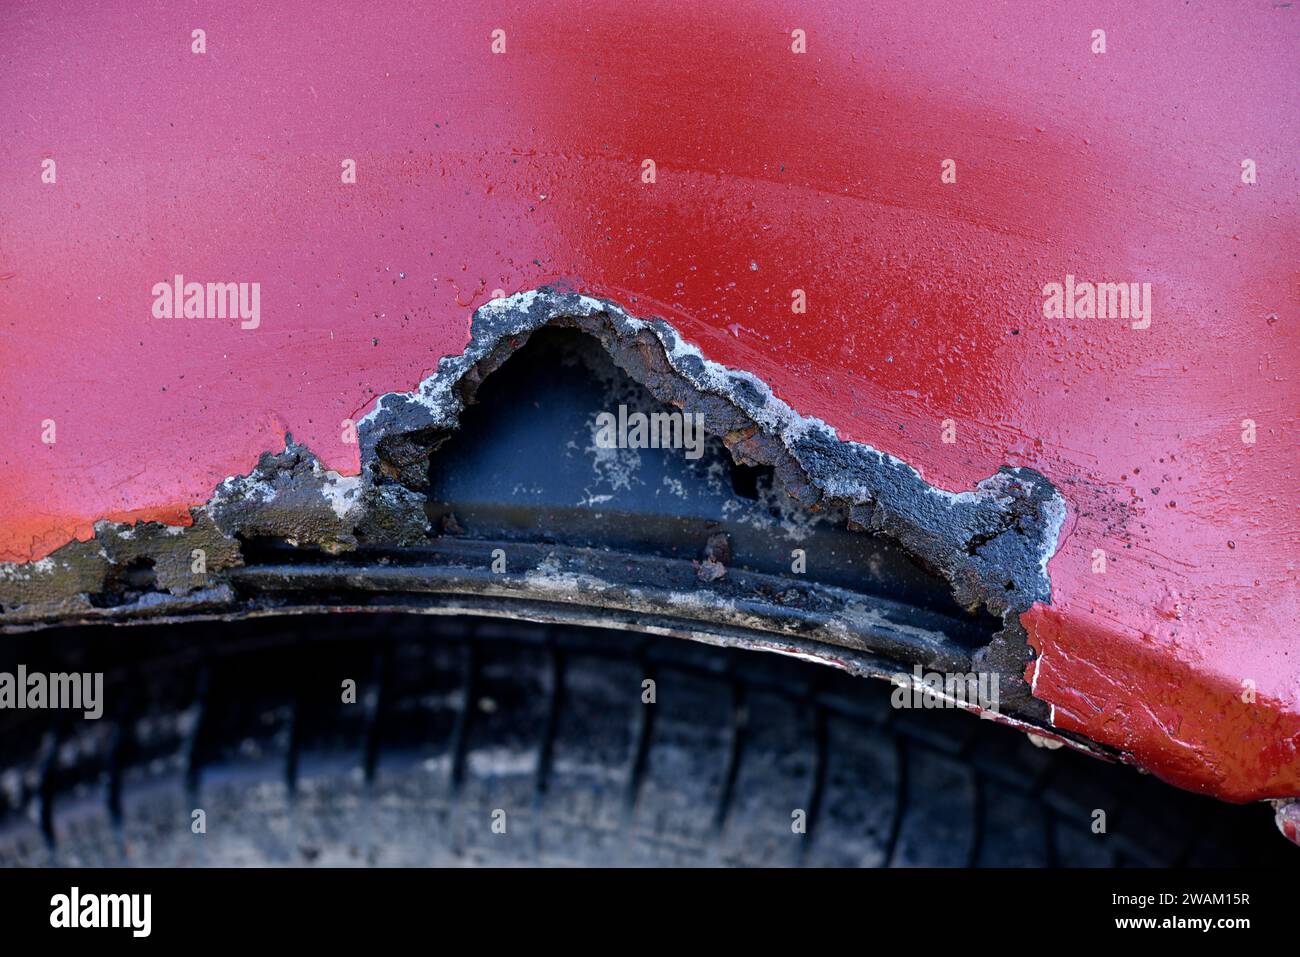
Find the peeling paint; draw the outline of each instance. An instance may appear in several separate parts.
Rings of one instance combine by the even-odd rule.
[[[430,453],[455,430],[479,383],[539,329],[550,326],[573,328],[594,337],[622,369],[660,400],[704,417],[706,432],[720,436],[737,462],[773,466],[778,483],[803,509],[846,515],[851,526],[889,536],[949,581],[960,604],[985,607],[1004,620],[1002,635],[977,656],[979,666],[997,669],[1016,685],[1029,657],[1017,616],[1035,602],[1051,600],[1046,569],[1065,510],[1063,499],[1042,476],[1028,469],[1005,469],[967,492],[953,493],[931,487],[906,463],[863,444],[842,441],[826,423],[796,413],[755,376],[708,361],[664,320],[635,318],[617,304],[552,288],[541,288],[490,302],[475,312],[470,342],[462,354],[441,359],[437,371],[408,393],[385,393],[358,425],[363,467],[360,476],[340,476],[289,437],[283,452],[263,454],[253,471],[221,481],[206,504],[191,510],[191,526],[99,524],[92,543],[71,543],[37,564],[0,566],[0,604],[5,624],[57,621],[98,608],[134,606],[136,612],[172,610],[175,599],[227,585],[249,545],[268,540],[334,557],[363,547],[407,547],[426,541],[431,530],[424,510]],[[862,633],[873,632],[940,652],[943,634],[889,619],[876,610],[848,602],[822,628],[823,640],[858,647]],[[537,593],[589,595],[610,590],[612,583],[543,563],[523,577],[523,587]],[[731,599],[700,591],[669,593],[668,601],[681,612],[705,610],[745,627],[771,627],[765,617],[742,612]],[[138,583],[114,581],[121,568],[147,561],[153,577]],[[1025,690],[1014,704],[1032,714],[1036,704]],[[189,570],[196,549],[203,553],[203,572]],[[799,527],[786,519],[787,535]]]
[[[460,355],[442,359],[437,370],[410,393],[387,393],[358,425],[364,467],[414,488],[422,484],[432,435],[453,430],[475,385],[536,330],[550,324],[572,326],[597,337],[616,363],[659,398],[686,411],[704,413],[707,432],[722,436],[737,461],[773,465],[784,488],[805,506],[845,505],[856,525],[885,532],[949,577],[963,605],[985,604],[996,613],[1051,600],[1047,570],[1065,514],[1065,501],[1046,479],[1030,468],[1007,468],[979,483],[976,490],[954,493],[927,484],[909,464],[863,444],[843,441],[827,423],[796,413],[755,376],[709,361],[666,321],[637,319],[612,302],[544,287],[491,302],[474,313],[469,347]]]

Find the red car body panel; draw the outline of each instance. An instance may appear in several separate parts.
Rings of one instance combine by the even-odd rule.
[[[1115,747],[1170,782],[1232,800],[1300,795],[1300,660],[1296,590],[1300,519],[1296,459],[1300,204],[1297,187],[1299,8],[1269,4],[1046,4],[687,2],[513,4],[105,2],[9,5],[0,52],[0,173],[0,561],[34,561],[105,519],[176,521],[290,432],[334,470],[356,473],[358,450],[340,432],[382,393],[408,389],[467,343],[469,314],[490,297],[558,281],[671,322],[712,360],[756,373],[794,408],[915,466],[933,486],[962,491],[1006,464],[1037,468],[1063,492],[1070,509],[1050,570],[1053,602],[1023,616],[1038,656],[1030,676],[1058,726]],[[152,318],[152,286],[179,273],[200,281],[260,281],[262,323]],[[1043,287],[1066,279],[1153,284],[1150,328],[1115,319],[1045,319]],[[805,290],[807,313],[791,313],[792,290]],[[206,53],[191,52],[191,30],[206,31]],[[356,184],[341,182],[343,160],[356,160]],[[943,160],[955,160],[956,183],[941,181]],[[805,30],[807,53],[793,52],[792,31]],[[1243,183],[1244,159],[1256,162],[1258,182]],[[57,181],[42,182],[44,159],[56,161]],[[493,30],[505,31],[505,53],[492,53]],[[44,421],[56,422],[57,442],[42,442]],[[948,418],[958,441],[940,441]]]

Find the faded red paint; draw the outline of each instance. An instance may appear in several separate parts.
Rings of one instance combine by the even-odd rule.
[[[1298,308],[1297,73],[1300,9],[1258,2],[1211,10],[1179,3],[1082,5],[1012,2],[958,14],[951,3],[701,4],[691,0],[541,4],[103,3],[10,3],[0,44],[0,177],[0,560],[30,560],[90,531],[99,517],[178,520],[225,476],[245,471],[288,430],[341,471],[356,471],[356,448],[342,443],[339,421],[365,411],[375,394],[408,388],[466,342],[468,313],[491,295],[560,280],[670,319],[713,359],[760,374],[794,407],[917,466],[932,483],[959,490],[1010,462],[1043,470],[1072,503],[1052,572],[1055,604],[1025,616],[1042,658],[1035,687],[1062,726],[1124,749],[1169,781],[1234,799],[1300,794],[1300,647],[1297,643],[1296,365]],[[1041,287],[1069,273],[1097,281],[1152,281],[1155,317],[1145,332],[1117,320],[1044,320]],[[263,324],[151,319],[151,286],[180,272],[193,279],[261,282]],[[1241,159],[1257,160],[1259,185],[1241,184]],[[807,290],[808,314],[791,315],[791,289]],[[357,185],[339,182],[344,157],[358,161]],[[207,54],[190,53],[191,29],[207,30]],[[939,443],[942,419],[957,421],[958,443]],[[1107,53],[1090,53],[1091,29],[1107,30]],[[958,183],[940,184],[942,159],[957,161]],[[506,30],[507,54],[489,53],[492,29]],[[39,180],[44,157],[57,160],[57,185]],[[792,29],[807,31],[808,54],[790,52]],[[1243,418],[1259,423],[1256,445],[1241,442]],[[656,160],[657,183],[640,182],[642,159]],[[42,420],[56,420],[57,444],[41,443]],[[1106,574],[1091,573],[1095,548],[1109,554]],[[1258,703],[1241,702],[1244,679],[1256,683]]]

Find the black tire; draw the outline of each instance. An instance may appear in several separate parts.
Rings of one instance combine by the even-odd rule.
[[[505,865],[1141,865],[1279,863],[1284,852],[1265,807],[1232,807],[1175,791],[1135,772],[1071,753],[1034,748],[1022,734],[953,712],[893,710],[887,686],[792,660],[628,633],[496,621],[410,616],[330,616],[123,630],[49,632],[5,639],[6,671],[21,660],[31,670],[105,670],[107,713],[99,722],[48,712],[0,712],[0,863],[11,865]],[[341,701],[345,678],[358,684],[356,704]],[[193,809],[206,812],[206,833],[192,834]],[[1106,813],[1106,834],[1093,834],[1094,811]],[[646,679],[654,680],[655,703],[641,703]],[[492,829],[497,810],[504,812],[505,834]]]

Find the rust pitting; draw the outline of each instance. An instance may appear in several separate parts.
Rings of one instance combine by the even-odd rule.
[[[972,662],[1003,674],[1006,704],[1039,719],[1047,713],[1022,680],[1031,653],[1018,617],[1034,603],[1051,601],[1047,568],[1065,512],[1064,499],[1046,478],[1032,469],[1004,467],[969,491],[952,493],[928,485],[913,467],[870,446],[841,440],[826,423],[796,414],[758,378],[708,361],[664,320],[635,318],[616,304],[556,288],[544,288],[489,302],[474,313],[466,351],[440,360],[437,371],[409,393],[386,393],[358,424],[361,470],[357,477],[325,470],[314,454],[288,437],[284,451],[264,454],[250,473],[224,480],[206,504],[191,509],[192,526],[99,524],[91,541],[70,543],[41,561],[0,566],[0,623],[7,627],[90,618],[142,616],[234,605],[231,574],[243,564],[249,543],[268,539],[325,555],[340,555],[364,547],[400,548],[427,541],[431,534],[424,503],[432,452],[456,430],[480,383],[542,327],[571,328],[596,338],[615,364],[659,400],[703,417],[706,431],[722,439],[736,463],[769,466],[786,492],[807,509],[844,509],[851,526],[887,536],[948,581],[958,602],[969,610],[984,607],[1002,620],[1003,628]],[[151,560],[152,579],[122,587],[120,570],[143,558]]]

